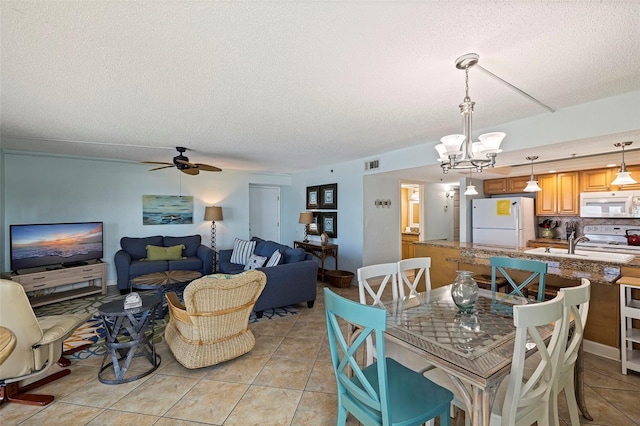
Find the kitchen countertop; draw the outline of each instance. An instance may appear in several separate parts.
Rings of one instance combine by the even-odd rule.
[[[626,267],[640,267],[640,256],[636,256],[631,262],[624,264],[613,263],[595,260],[587,260],[549,256],[540,256],[523,253],[531,247],[520,248],[497,246],[442,240],[417,241],[413,244],[420,245],[427,245],[437,247],[460,249],[460,258],[446,260],[481,265],[489,265],[489,257],[494,256],[503,256],[545,261],[548,265],[548,274],[559,276],[563,278],[574,280],[586,278],[592,282],[604,284],[613,284],[620,276],[620,269],[622,265]],[[548,240],[546,241],[562,242],[562,240]],[[538,239],[538,241],[546,239]]]

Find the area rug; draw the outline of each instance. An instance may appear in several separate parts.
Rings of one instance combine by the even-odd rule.
[[[84,359],[94,356],[102,356],[106,352],[105,345],[105,331],[102,319],[98,313],[98,308],[103,304],[124,297],[117,294],[104,296],[99,294],[58,302],[50,305],[34,308],[35,313],[37,317],[52,315],[65,314],[88,313],[92,314],[91,318],[76,330],[69,338],[65,340],[63,350],[72,352],[65,357],[72,359]],[[254,312],[250,314],[249,323],[253,323],[285,317],[298,314],[297,308],[293,306],[265,310],[262,318],[257,318]],[[162,342],[165,328],[169,317],[169,313],[162,319],[155,318],[154,327],[154,340],[156,344]],[[154,290],[139,291],[140,295],[157,294]],[[88,344],[92,346],[73,352],[77,348]],[[182,301],[182,293],[178,291],[178,296]]]

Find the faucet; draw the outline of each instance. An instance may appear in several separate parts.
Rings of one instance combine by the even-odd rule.
[[[573,231],[570,236],[568,240],[569,245],[568,250],[568,254],[575,254],[575,249],[578,243],[585,241],[590,241],[590,239],[584,235],[577,238],[575,238],[575,231]]]

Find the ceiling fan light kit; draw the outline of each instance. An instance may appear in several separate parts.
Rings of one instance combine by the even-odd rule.
[[[502,132],[491,132],[479,136],[479,142],[472,142],[472,116],[475,103],[470,99],[468,82],[469,68],[478,63],[479,55],[474,53],[469,53],[456,59],[456,67],[465,71],[465,97],[459,106],[463,121],[463,134],[454,134],[443,137],[440,144],[435,147],[438,153],[442,169],[445,174],[451,169],[470,169],[475,168],[480,173],[484,167],[494,167],[497,154],[501,152],[500,145],[506,134]]]
[[[189,158],[183,155],[187,148],[183,147],[175,147],[179,154],[173,158],[173,163],[163,162],[154,162],[150,161],[141,163],[146,164],[158,164],[164,166],[151,169],[149,170],[152,171],[168,168],[175,167],[180,171],[186,174],[193,175],[198,175],[201,170],[204,171],[218,172],[222,171],[220,168],[206,164],[189,162]]]
[[[627,171],[626,166],[624,159],[624,151],[625,147],[631,145],[632,143],[630,140],[625,142],[615,143],[614,146],[618,147],[622,147],[622,161],[620,171],[616,174],[616,178],[610,185],[618,186],[623,185],[635,184],[638,182],[631,177],[631,173]]]

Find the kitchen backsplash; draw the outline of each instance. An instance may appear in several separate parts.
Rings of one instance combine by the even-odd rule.
[[[546,216],[536,217],[536,222],[539,226],[546,220],[550,222],[555,234],[553,238],[558,238],[566,240],[566,234],[567,224],[574,223],[576,227],[576,235],[583,235],[583,229],[585,225],[595,225],[612,224],[632,226],[638,226],[640,229],[640,219],[614,219],[592,218],[582,218],[578,216],[560,216],[552,217]],[[543,238],[541,233],[544,228],[537,226],[537,238]],[[557,221],[559,226],[557,228],[553,228],[555,225]]]

